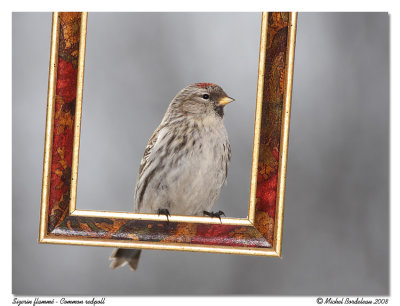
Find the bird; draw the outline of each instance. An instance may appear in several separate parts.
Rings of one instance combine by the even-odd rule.
[[[163,215],[167,218],[171,215],[185,215],[217,217],[225,216],[224,212],[220,211],[216,212],[211,211],[227,178],[231,155],[231,148],[226,129],[223,122],[225,106],[235,100],[226,94],[222,87],[214,83],[195,83],[184,88],[172,99],[161,122],[152,135],[145,149],[140,165],[135,191],[135,212]],[[140,256],[141,250],[120,248],[114,250],[110,257],[111,262],[110,267],[114,269],[128,264],[131,270],[136,270]]]

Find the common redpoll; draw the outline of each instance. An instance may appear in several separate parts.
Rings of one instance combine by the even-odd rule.
[[[197,83],[186,87],[177,94],[170,104],[162,121],[151,137],[146,148],[140,165],[135,194],[135,212],[142,213],[166,214],[167,220],[169,215],[204,215],[220,218],[223,212],[210,212],[218,197],[227,175],[231,154],[229,139],[223,122],[224,106],[234,100],[228,96],[220,86],[212,83]],[[136,270],[141,250],[131,249],[115,249],[110,258],[114,260],[109,267],[116,268],[128,263],[131,269]]]

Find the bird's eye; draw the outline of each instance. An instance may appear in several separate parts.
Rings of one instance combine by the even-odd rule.
[[[204,94],[203,97],[203,99],[209,99],[209,95],[208,94]]]

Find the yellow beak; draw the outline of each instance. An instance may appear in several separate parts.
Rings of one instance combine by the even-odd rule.
[[[224,106],[229,103],[234,101],[234,99],[226,96],[227,97],[224,97],[218,100],[218,104],[222,106]]]

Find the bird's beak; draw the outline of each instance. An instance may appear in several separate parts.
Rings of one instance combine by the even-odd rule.
[[[229,103],[234,101],[234,99],[226,96],[218,100],[218,104],[221,106],[224,106]]]

